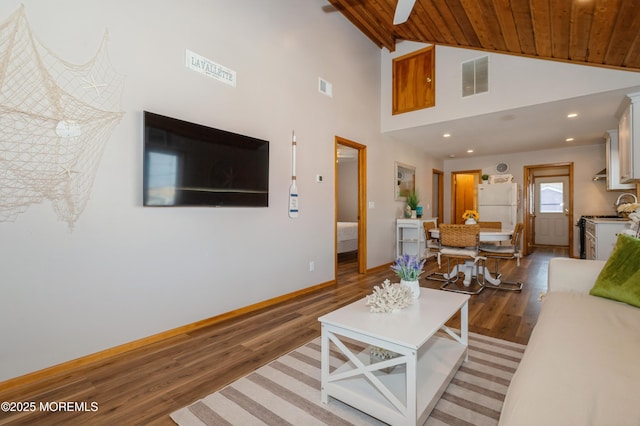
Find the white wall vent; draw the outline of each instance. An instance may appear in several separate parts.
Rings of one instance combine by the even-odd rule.
[[[318,83],[318,88],[319,92],[327,96],[332,97],[332,84],[322,78],[319,78]]]
[[[480,58],[462,63],[462,96],[464,97],[474,95],[479,93],[488,92],[488,85],[489,61],[488,56]]]

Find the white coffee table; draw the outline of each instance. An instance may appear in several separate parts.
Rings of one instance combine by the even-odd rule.
[[[346,403],[389,424],[415,425],[423,424],[463,360],[467,361],[468,329],[468,303],[469,295],[422,288],[420,297],[410,306],[396,313],[371,313],[363,299],[320,317],[322,338],[321,342],[321,401],[327,405],[330,396]],[[370,348],[355,354],[345,343],[345,338],[392,351],[400,355],[389,360],[371,363],[369,358]],[[342,353],[350,360],[331,373],[329,352],[331,345]],[[459,334],[444,325],[457,311],[461,311],[461,329]],[[434,336],[440,329],[446,331],[444,337]],[[381,370],[395,365],[390,373]]]

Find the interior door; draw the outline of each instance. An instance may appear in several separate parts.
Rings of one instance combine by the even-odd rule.
[[[451,223],[456,224],[460,224],[464,223],[462,216],[465,210],[477,210],[476,199],[476,189],[479,178],[479,172],[452,172],[453,186],[452,184],[453,194],[453,202]]]
[[[549,177],[534,177],[534,212],[535,222],[534,227],[535,231],[534,240],[534,244],[539,245],[546,245],[569,246],[568,226],[569,218],[569,176],[551,176]]]
[[[339,203],[339,189],[338,162],[340,155],[339,148],[343,147],[356,153],[357,163],[357,179],[355,193],[356,200],[351,200],[358,206],[356,211],[358,226],[358,236],[357,265],[358,273],[366,273],[367,269],[367,236],[366,232],[367,226],[366,203],[366,181],[367,171],[366,166],[367,162],[366,157],[367,151],[365,145],[336,136],[334,153],[335,151],[334,175],[335,179],[334,194],[335,210],[334,214],[335,226],[334,230],[335,240],[335,276],[338,276],[337,230],[338,213]]]

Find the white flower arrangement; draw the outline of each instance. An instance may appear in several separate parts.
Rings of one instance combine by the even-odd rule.
[[[391,284],[389,279],[386,279],[381,286],[375,286],[372,294],[367,296],[366,297],[366,305],[370,307],[370,312],[379,313],[387,313],[407,307],[413,303],[413,292],[408,286],[399,284],[399,283]]]

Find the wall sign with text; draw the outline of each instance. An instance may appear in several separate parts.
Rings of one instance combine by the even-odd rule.
[[[187,68],[200,73],[236,88],[236,72],[195,53],[187,49],[185,54]]]

